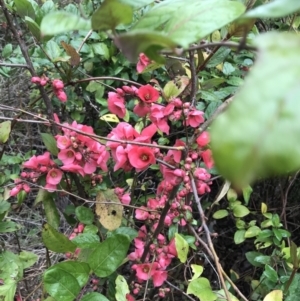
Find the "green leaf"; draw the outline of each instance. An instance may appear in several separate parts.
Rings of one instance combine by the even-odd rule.
[[[175,234],[175,247],[176,245],[177,256],[182,263],[185,263],[187,259],[187,256],[189,251],[189,247],[188,243],[180,234],[176,233]]]
[[[107,239],[103,242],[99,244],[99,246],[95,248],[88,258],[88,262],[95,274],[99,277],[106,277],[110,275],[117,269],[124,259],[126,257],[130,242],[126,236],[121,235],[117,234]]]
[[[77,247],[82,248],[92,248],[99,244],[99,237],[97,234],[89,233],[80,233],[73,239],[72,240],[73,243],[77,245]]]
[[[56,301],[71,301],[75,300],[81,289],[79,284],[75,277],[67,271],[60,269],[56,268],[53,266],[44,273],[43,280],[45,290],[53,297],[54,297]]]
[[[9,137],[11,130],[11,121],[5,121],[1,123],[0,124],[0,143],[6,143]]]
[[[154,0],[119,0],[119,2],[126,4],[136,9],[138,9],[145,6],[155,2]]]
[[[1,279],[7,280],[12,279],[17,280],[17,281],[21,278],[23,274],[23,270],[21,262],[18,256],[11,252],[6,250],[0,253],[0,261]]]
[[[11,204],[10,206],[10,203],[2,199],[0,201],[0,214],[7,212],[10,208]]]
[[[38,260],[38,256],[35,254],[31,252],[25,251],[21,251],[19,257],[20,260],[22,264],[22,268],[25,269],[31,266]]]
[[[193,280],[199,278],[201,274],[202,274],[204,269],[203,266],[194,264],[191,264],[191,267],[193,272],[193,276],[191,280]]]
[[[17,282],[11,279],[9,279],[5,281],[5,284],[1,285],[0,288],[0,300],[3,301],[10,301],[14,300],[14,298],[16,291],[17,286]]]
[[[217,299],[217,297],[213,292],[212,290],[208,279],[203,277],[201,277],[199,278],[194,280],[189,283],[187,290],[187,294],[192,294],[199,298],[202,301],[213,301]]]
[[[262,300],[265,301],[282,301],[283,299],[283,291],[281,290],[274,290],[272,291],[266,295],[264,299]]]
[[[300,169],[300,144],[298,140],[300,133],[300,125],[299,121],[300,107],[296,96],[300,93],[299,81],[300,77],[299,36],[291,33],[272,33],[263,34],[255,39],[256,45],[260,48],[256,63],[249,74],[234,100],[226,112],[218,117],[212,125],[211,130],[211,145],[216,166],[219,172],[227,179],[233,183],[235,187],[244,187],[255,179],[294,171]]]
[[[140,53],[144,52],[149,57],[154,60],[157,60],[160,64],[162,60],[157,54],[158,51],[162,49],[173,49],[178,45],[173,41],[164,33],[146,30],[133,30],[126,33],[118,36],[113,39],[117,47],[119,47],[125,56],[132,62],[136,61]]]
[[[240,217],[240,218],[245,216],[249,214],[250,212],[248,208],[242,205],[235,205],[233,209],[233,213],[235,217]]]
[[[42,234],[42,238],[45,245],[49,250],[59,253],[74,252],[76,248],[76,245],[70,241],[67,237],[56,230],[51,226],[48,224],[44,224],[43,227]]]
[[[214,219],[221,219],[229,215],[228,211],[224,209],[220,210],[219,210],[214,213],[213,216]]]
[[[138,236],[138,232],[134,229],[130,227],[120,227],[118,228],[112,232],[113,235],[118,234],[120,234],[128,237],[129,241],[130,241],[137,237]]]
[[[105,296],[99,293],[95,292],[92,292],[88,293],[81,298],[81,301],[109,301]]]
[[[113,30],[120,24],[126,25],[131,23],[133,18],[133,11],[132,7],[117,0],[105,0],[101,5],[94,13],[92,17],[92,28],[95,30],[106,30],[110,29]]]
[[[253,190],[251,186],[249,185],[243,189],[243,194],[244,200],[246,205],[248,205],[251,194]]]
[[[42,20],[40,27],[41,32],[42,36],[59,34],[74,30],[91,30],[91,22],[89,19],[85,19],[77,15],[62,11],[56,11],[58,12],[53,12],[46,15]]]
[[[275,283],[278,281],[278,277],[277,273],[271,266],[267,265],[265,267],[265,271],[263,273],[267,279]]]
[[[237,230],[234,235],[234,240],[235,244],[239,244],[245,241],[245,234],[246,230],[242,229],[241,230]]]
[[[10,44],[6,44],[2,50],[2,56],[3,58],[7,58],[10,57],[11,53],[12,54],[13,47],[12,49],[12,44],[8,43]]]
[[[0,233],[4,233],[13,232],[18,230],[22,227],[16,223],[11,221],[0,221]]]
[[[43,192],[44,199],[43,197],[43,204],[46,216],[46,221],[47,219],[48,224],[50,224],[53,228],[58,229],[60,221],[60,217],[58,212],[57,207],[54,201],[53,197],[54,197],[52,193],[50,193],[47,191],[46,190],[44,194]]]
[[[77,217],[79,221],[85,224],[92,224],[94,220],[94,214],[91,209],[83,206],[77,206],[75,210],[76,217]]]
[[[42,140],[47,149],[52,155],[57,156],[58,152],[58,148],[57,147],[55,138],[50,134],[46,133],[41,133]]]
[[[41,39],[41,34],[40,29],[37,23],[31,18],[26,16],[25,18],[25,22],[27,25],[30,31],[37,40],[40,41]]]
[[[127,301],[126,296],[129,292],[129,288],[126,280],[122,275],[118,275],[115,282],[116,286],[116,292],[115,296],[117,301]]]
[[[300,2],[297,0],[275,0],[266,4],[262,5],[261,5],[247,12],[243,17],[256,18],[279,18],[284,17],[293,13],[294,13],[300,9]]]
[[[245,238],[251,238],[257,236],[261,231],[261,229],[257,226],[253,226],[249,228],[248,228],[245,234]]]
[[[147,28],[152,29],[166,33],[168,37],[182,47],[187,48],[190,44],[203,38],[238,18],[245,10],[245,6],[242,4],[237,2],[229,1],[209,0],[211,1],[193,1],[186,5],[186,1],[176,1],[175,4],[168,2],[158,5],[151,10],[135,25],[135,29],[143,29]]]
[[[14,3],[16,7],[17,13],[18,14],[22,17],[28,16],[34,20],[35,18],[35,12],[33,7],[30,1],[26,0],[14,0]]]
[[[91,45],[93,49],[94,53],[104,57],[107,60],[109,60],[110,56],[110,53],[108,48],[106,44],[104,43],[96,43]],[[103,88],[103,85],[102,86]]]
[[[170,81],[164,86],[163,90],[163,94],[164,92],[166,98],[169,99],[172,97],[176,97],[182,92],[180,88],[173,82],[175,81]]]
[[[247,259],[253,266],[257,267],[261,267],[265,266],[263,264],[256,261],[256,258],[261,255],[262,255],[262,253],[254,251],[250,251],[246,253],[245,254],[245,255]]]

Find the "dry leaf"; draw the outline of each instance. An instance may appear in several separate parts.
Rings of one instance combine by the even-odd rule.
[[[108,230],[112,231],[120,227],[122,220],[123,206],[122,206],[120,201],[116,195],[113,189],[109,189],[107,190],[98,192],[96,198],[96,213],[99,218],[99,221],[102,225],[104,227]]]
[[[69,44],[68,44],[63,41],[61,41],[61,44],[62,46],[65,50],[68,56],[70,56],[70,60],[69,61],[71,66],[78,66],[80,63],[80,57],[75,48]]]

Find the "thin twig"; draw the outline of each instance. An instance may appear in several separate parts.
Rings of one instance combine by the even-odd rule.
[[[183,294],[184,296],[193,301],[197,301],[194,299],[183,291],[183,290],[177,287],[167,280],[165,280],[165,284],[166,283],[171,287]]]
[[[205,232],[208,243],[208,245],[213,256],[216,267],[226,296],[227,300],[228,301],[232,301],[225,282],[220,266],[219,259],[216,253],[211,239],[210,232],[210,231],[206,223],[206,218],[198,195],[196,186],[195,181],[192,175],[190,175],[190,178],[195,201],[197,205],[200,216],[202,220],[202,226]]]
[[[197,89],[198,79],[196,71],[195,59],[194,55],[194,51],[189,51],[189,64],[191,72],[191,87],[190,98],[191,106],[194,106],[196,101],[196,97]]]
[[[29,69],[29,66],[24,64],[20,64],[4,63],[0,63],[0,66],[9,67],[25,68]]]

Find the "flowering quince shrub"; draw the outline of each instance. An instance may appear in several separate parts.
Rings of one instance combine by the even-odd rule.
[[[169,135],[174,122],[192,133],[204,122],[204,113],[177,96],[166,100],[162,97],[161,92],[150,84],[140,85],[122,86],[114,92],[108,92],[107,103],[108,110],[119,118],[124,118],[128,109],[126,105],[131,98],[137,100],[131,112],[143,120],[143,128],[138,130],[130,123],[121,120],[102,140],[91,126],[81,124],[75,121],[61,123],[56,114],[54,116],[55,123],[58,128],[58,133],[50,139],[51,135],[47,136],[50,141],[44,141],[49,150],[40,155],[35,155],[23,163],[19,178],[15,179],[15,187],[11,189],[10,196],[14,197],[22,192],[29,193],[32,187],[40,186],[51,195],[60,191],[67,193],[73,191],[72,174],[84,181],[90,179],[91,187],[95,187],[108,177],[108,172],[139,173],[150,171],[152,167],[157,166],[162,176],[156,188],[156,194],[148,198],[134,210],[134,217],[137,223],[143,224],[133,239],[133,245],[127,256],[132,273],[131,280],[126,298],[132,300],[145,292],[145,283],[151,282],[154,288],[159,287],[158,295],[162,298],[171,291],[165,284],[168,278],[168,270],[176,261],[178,256],[175,239],[171,232],[179,226],[183,229],[193,222],[193,200],[188,198],[193,192],[191,180],[194,182],[196,195],[202,195],[210,192],[211,176],[208,171],[214,164],[209,147],[209,134],[204,131],[187,143],[182,139],[176,139],[171,146],[161,146],[156,141],[158,133]],[[82,221],[68,238],[75,247],[66,246],[64,249],[67,262],[80,262],[81,252],[87,249],[85,244],[82,248],[81,239],[86,236],[84,222],[89,224],[79,211],[77,218]],[[132,204],[132,193],[128,193],[126,187],[114,187],[115,194],[124,206]],[[52,81],[52,86],[57,97],[65,85],[58,79]],[[47,244],[47,234],[50,230],[56,233],[50,221],[43,237],[46,246],[53,251],[57,251],[56,247]],[[102,271],[92,269],[95,264],[91,261],[90,266],[96,276],[100,276]],[[53,272],[54,266],[46,272],[44,280],[47,288],[48,274]],[[32,82],[38,85],[47,84],[33,77]],[[97,280],[93,280],[93,289],[97,290]],[[81,210],[89,210],[81,206]]]
[[[248,72],[251,82],[254,45],[232,44],[252,21],[244,21],[265,17],[274,17],[266,7],[263,13],[252,10],[247,16],[245,1],[212,0],[208,1],[125,1],[121,0],[81,1],[80,5],[72,3],[67,5],[49,0],[40,6],[35,0],[0,1],[6,22],[0,26],[9,27],[19,47],[14,50],[10,43],[2,52],[8,68],[16,62],[16,66],[29,69],[30,101],[20,108],[3,107],[3,111],[18,113],[0,124],[1,159],[11,162],[14,173],[5,172],[0,181],[10,188],[0,192],[0,233],[16,232],[19,228],[16,222],[9,220],[10,199],[18,209],[25,201],[35,199],[35,205],[42,203],[45,221],[39,232],[47,254],[47,265],[42,274],[36,300],[63,301],[81,300],[128,301],[152,299],[217,301],[224,300],[248,300],[222,267],[212,240],[214,234],[208,226],[211,218],[220,219],[231,215],[238,229],[233,240],[237,244],[254,237],[257,248],[275,246],[276,250],[269,257],[256,251],[247,253],[247,260],[256,267],[263,268],[262,277],[267,277],[266,285],[258,292],[259,283],[252,281],[253,290],[249,300],[282,301],[283,285],[290,286],[298,268],[297,247],[284,248],[284,238],[290,234],[282,228],[278,214],[270,215],[263,205],[260,213],[266,218],[259,229],[255,221],[246,222],[241,219],[249,214],[248,204],[251,188],[244,189],[245,180],[255,176],[257,163],[246,151],[235,152],[246,144],[243,135],[236,135],[239,129],[232,120],[233,113],[224,113],[210,129],[211,123],[230,101]],[[31,293],[26,294],[17,288],[25,269],[37,262],[37,256],[29,251],[17,255],[5,249],[0,252],[0,293],[0,300],[30,300]],[[25,121],[39,126],[39,136],[33,139],[40,147],[14,159],[6,155],[8,147],[17,145],[12,134],[17,123]],[[246,205],[242,205],[227,181],[214,203],[209,201],[218,167],[243,193]],[[287,264],[294,264],[291,278],[285,284],[275,269],[275,258],[283,258],[283,251]],[[63,217],[73,230],[62,231],[58,205],[63,198],[72,204],[63,209]],[[14,23],[26,24],[28,41],[35,40],[31,47],[22,40],[22,34],[15,29]],[[260,60],[267,59],[263,52],[277,47],[271,36],[260,50]],[[283,17],[300,9],[293,0],[289,4],[281,7],[285,13],[275,18]],[[242,115],[244,108],[236,108],[237,117],[249,125],[252,112]],[[228,208],[211,212],[226,193],[229,203]],[[245,108],[254,107],[246,101],[254,89],[247,87],[239,93],[246,99]],[[263,117],[267,122],[260,142],[273,122],[268,115]],[[62,254],[59,262],[51,262],[53,253]],[[266,82],[271,86],[267,78],[252,78],[252,82]],[[257,140],[248,146],[252,153],[257,147]],[[201,253],[208,265],[198,264]],[[272,62],[284,59],[271,53]],[[298,64],[295,64],[294,77],[298,75]],[[21,119],[26,113],[33,120]],[[281,99],[290,99],[290,95],[280,95]],[[249,170],[244,174],[243,162]],[[289,44],[287,39],[279,45]],[[21,51],[21,61],[16,60]],[[207,277],[209,270],[214,276]],[[252,99],[261,99],[258,94]],[[278,83],[286,82],[282,77]],[[297,60],[298,54],[290,61]],[[231,153],[237,154],[232,160]],[[245,31],[244,41],[248,41]]]

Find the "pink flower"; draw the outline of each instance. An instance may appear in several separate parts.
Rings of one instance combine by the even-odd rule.
[[[139,73],[143,72],[143,71],[147,66],[151,64],[151,60],[143,53],[142,52],[139,56],[139,60],[137,64],[137,72]]]
[[[152,278],[152,279],[154,287],[158,287],[162,285],[165,281],[167,278],[167,271],[163,271],[157,270],[153,273]]]
[[[131,95],[135,95],[137,93],[138,89],[138,88],[134,86],[128,87],[130,86],[123,86],[122,88],[124,92]]]
[[[135,299],[131,294],[127,293],[126,296],[126,301],[135,301]]]
[[[31,78],[31,82],[36,84],[40,84],[41,79],[40,78],[40,77],[35,76]]]
[[[117,93],[113,92],[109,92],[108,95],[108,108],[111,113],[115,114],[120,118],[124,118],[126,114],[125,101],[124,97]]]
[[[202,147],[206,146],[210,141],[209,133],[206,131],[205,131],[201,133],[199,137],[198,137],[196,141],[199,146]]]
[[[140,209],[136,209],[135,214],[136,219],[140,220],[144,220],[148,219],[149,215],[149,212],[148,212],[146,207],[142,206],[141,205]]]
[[[206,166],[210,169],[214,166],[214,161],[212,157],[212,153],[211,150],[208,149],[204,151],[200,154]]]
[[[12,197],[17,195],[20,191],[22,187],[21,185],[19,185],[15,186],[11,191],[10,189],[10,196],[12,196]]]
[[[143,101],[147,103],[152,103],[157,101],[159,97],[159,92],[154,88],[150,85],[149,84],[141,87],[140,87],[137,93],[138,97]]]
[[[194,127],[194,128],[199,126],[200,124],[204,122],[203,112],[202,111],[194,110],[190,110],[188,114],[185,122],[187,126],[189,126]]]
[[[55,90],[54,92],[57,98],[62,102],[66,102],[67,100],[67,96],[65,92],[63,91],[65,90],[60,89],[59,90]]]
[[[64,165],[72,164],[75,160],[75,152],[71,149],[62,149],[58,154],[58,159],[62,161]]]
[[[64,149],[68,148],[71,144],[71,140],[66,136],[62,136],[58,135],[56,136],[57,142],[57,147],[60,149]]]
[[[137,116],[142,117],[146,116],[149,112],[150,114],[151,106],[150,108],[149,104],[142,102],[139,101],[137,105],[134,107],[133,111]]]
[[[61,80],[57,79],[55,79],[52,81],[52,85],[54,89],[59,90],[64,88],[64,84]]]
[[[47,174],[46,179],[46,183],[52,185],[58,185],[61,180],[63,174],[61,170],[54,168],[52,168]]]
[[[129,193],[124,194],[121,198],[121,200],[120,200],[122,204],[127,205],[129,205],[131,201],[131,198]]]
[[[131,165],[139,170],[142,170],[146,168],[150,165],[155,163],[156,162],[153,149],[146,147],[133,146],[129,151],[128,154],[128,158]]]
[[[60,168],[65,171],[77,173],[81,175],[83,178],[85,175],[85,174],[82,167],[80,165],[73,163],[71,164],[65,165],[61,167]]]

